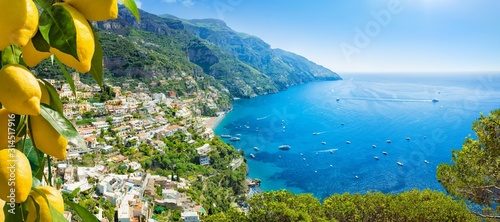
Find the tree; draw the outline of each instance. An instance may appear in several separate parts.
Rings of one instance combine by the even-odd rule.
[[[482,115],[473,124],[473,129],[476,133],[477,139],[470,137],[466,138],[464,142],[461,150],[452,150],[452,162],[455,164],[442,164],[438,166],[437,173],[437,177],[440,183],[446,188],[447,192],[453,195],[483,206],[483,212],[473,212],[483,218],[495,218],[500,219],[500,210],[498,207],[500,203],[500,109],[490,112],[489,116]],[[488,209],[492,206],[497,206],[496,210]]]

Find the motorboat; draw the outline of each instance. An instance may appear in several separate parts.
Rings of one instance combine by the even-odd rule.
[[[379,157],[378,156],[374,156],[375,161],[376,160],[379,160]]]
[[[259,148],[257,147],[252,148],[256,151],[259,151]]]
[[[346,141],[346,144],[351,144],[351,142],[350,141]]]
[[[233,141],[240,141],[240,138],[238,137],[232,137],[228,140]]]
[[[403,163],[398,161],[397,163],[399,166],[403,166]]]
[[[376,145],[372,145],[372,148],[376,148]]]
[[[227,134],[223,134],[219,137],[224,138],[231,138],[232,136]]]
[[[387,155],[388,153],[384,151],[382,153],[383,155]]]
[[[289,145],[281,145],[280,144],[279,149],[284,150],[288,150],[292,147]]]
[[[386,140],[387,143],[391,143],[393,141],[389,140]]]
[[[255,155],[253,154],[248,155],[252,158],[255,158]]]

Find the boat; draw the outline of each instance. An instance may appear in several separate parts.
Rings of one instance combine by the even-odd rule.
[[[252,158],[255,158],[255,155],[253,154],[248,155]]]
[[[341,98],[336,98],[336,101],[339,101],[340,99]]]
[[[329,152],[333,154],[334,150],[333,149],[329,151]]]
[[[307,158],[303,158],[304,162],[306,159]]]
[[[397,163],[399,166],[403,166],[403,163],[398,161]]]
[[[391,143],[393,141],[389,140],[386,140],[387,143]]]
[[[228,140],[233,141],[240,141],[240,138],[238,137],[232,137]]]
[[[303,156],[303,153],[300,153],[301,156]]]
[[[346,144],[350,144],[351,142],[350,141],[346,141]]]
[[[379,160],[379,157],[378,156],[374,156],[375,161],[376,160]]]
[[[289,145],[281,145],[280,144],[279,149],[284,150],[288,150],[292,147]]]
[[[439,102],[439,100],[435,98],[433,99],[432,100],[433,103]]]
[[[382,154],[387,155],[387,152],[383,151]]]
[[[326,142],[322,142],[323,145],[326,145]]]
[[[231,135],[223,134],[219,137],[224,138],[231,138],[232,136]]]
[[[429,164],[429,161],[425,160],[424,159],[424,163]]]
[[[241,136],[241,134],[236,134],[237,137]]]
[[[376,145],[372,145],[372,148],[376,148]]]
[[[255,152],[256,151],[259,151],[259,148],[258,147],[254,147]]]
[[[410,138],[411,137],[406,137],[406,141],[407,139],[409,142]]]
[[[311,134],[315,135],[318,135],[318,132],[314,132]]]

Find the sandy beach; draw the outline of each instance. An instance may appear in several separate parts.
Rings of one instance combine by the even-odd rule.
[[[221,111],[217,117],[209,117],[205,122],[205,126],[208,128],[215,129],[225,116],[225,113]]]

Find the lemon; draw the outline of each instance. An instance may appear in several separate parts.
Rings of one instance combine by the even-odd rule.
[[[4,108],[0,109],[0,149],[8,148],[10,140],[14,140],[13,134],[9,135],[9,121],[10,117],[8,116],[12,114],[7,109]],[[15,133],[14,130],[15,130],[15,126],[14,125],[10,131],[11,133]],[[15,142],[19,141],[21,138],[16,136],[15,141]]]
[[[8,111],[21,115],[32,115],[36,116],[40,114],[40,107],[41,89],[35,77],[23,66],[15,64],[11,64],[3,67],[0,71],[0,102]]]
[[[73,68],[82,73],[85,73],[89,71],[91,67],[91,62],[95,49],[95,45],[93,33],[91,28],[88,22],[84,16],[74,8],[70,5],[66,3],[56,3],[51,7],[62,7],[69,12],[73,20],[76,31],[76,49],[78,60],[74,57],[59,50],[55,48],[51,48],[50,52],[56,55],[59,60],[66,65]]]
[[[116,19],[118,16],[118,7],[117,0],[97,0],[99,1],[93,0],[66,0],[65,2],[71,5],[85,16],[88,20],[95,21],[102,21],[112,19]]]
[[[0,221],[5,221],[5,215],[3,209],[5,202],[5,200],[4,202],[1,198],[0,201]]]
[[[30,165],[28,160],[26,156],[20,151],[16,149],[2,149],[0,152],[0,198],[7,202],[11,202],[20,203],[24,202],[27,198],[30,192],[32,184],[32,174]]]
[[[2,18],[0,21],[0,50],[3,50],[7,45],[15,44],[21,47],[25,46],[30,39],[35,35],[38,29],[38,23],[39,19],[38,15],[38,11],[35,4],[32,0],[0,0],[0,14]]]
[[[66,155],[66,148],[68,144],[68,141],[56,131],[53,127],[44,117],[40,115],[41,116],[30,116],[29,120],[31,129],[30,132],[30,136],[33,140],[37,148],[46,154],[57,158],[61,160],[65,159]]]
[[[31,222],[36,221],[37,215],[38,215],[40,222],[52,221],[52,217],[50,212],[50,208],[46,201],[48,201],[51,206],[55,209],[61,213],[64,213],[64,202],[63,198],[61,194],[58,190],[53,187],[49,186],[41,186],[36,188],[36,189],[44,194],[47,198],[47,200],[41,195],[35,191],[31,191],[30,195],[34,199],[29,198],[28,201],[29,209],[26,221]],[[33,202],[33,199],[39,205],[39,213],[37,214],[36,207]]]
[[[52,54],[48,52],[41,52],[37,50],[34,46],[32,41],[30,40],[22,49],[22,53],[24,62],[30,67],[33,67],[40,63],[43,60],[51,56]]]

